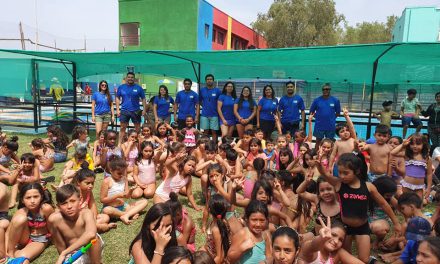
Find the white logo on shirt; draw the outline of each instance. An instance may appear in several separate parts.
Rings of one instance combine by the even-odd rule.
[[[213,97],[217,96],[215,95],[217,94],[212,94]]]
[[[195,97],[193,96],[189,96],[191,99]]]
[[[274,105],[276,105],[276,102],[271,103]]]
[[[330,104],[331,107],[334,107],[334,104]]]
[[[137,92],[136,88],[135,90],[134,88],[133,92]]]
[[[299,102],[296,100],[294,100],[293,103],[297,104]]]

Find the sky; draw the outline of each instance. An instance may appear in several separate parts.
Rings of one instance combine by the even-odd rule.
[[[39,42],[61,48],[82,49],[85,45],[87,51],[117,50],[118,38],[118,0],[15,0],[13,1],[2,1],[2,15],[0,19],[0,38],[19,38],[19,22],[22,21],[25,38],[36,39],[36,29],[38,28]],[[440,0],[335,0],[337,13],[344,14],[349,25],[353,26],[364,21],[370,22],[377,21],[385,23],[387,16],[394,15],[400,16],[405,7],[418,6],[436,6],[440,8]],[[256,19],[258,13],[265,13],[269,8],[273,0],[207,0],[213,5],[243,23],[248,25]],[[0,48],[19,48],[19,41],[6,41],[0,40]],[[26,49],[36,49],[32,46],[28,45]]]

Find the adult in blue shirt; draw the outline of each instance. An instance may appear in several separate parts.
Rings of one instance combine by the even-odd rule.
[[[168,93],[168,88],[164,85],[160,85],[159,88],[159,95],[154,98],[153,109],[156,125],[160,122],[165,122],[169,124],[171,119],[171,114],[169,110],[170,106],[171,105],[169,104],[174,105],[174,100]]]
[[[180,130],[186,127],[186,117],[191,116],[195,119],[195,123],[198,123],[199,117],[199,97],[197,93],[191,90],[192,82],[190,79],[186,78],[183,82],[184,86],[184,90],[180,91],[176,94],[176,99],[174,105],[174,120],[177,120],[178,124],[178,129]],[[176,115],[177,112],[177,117]]]
[[[218,118],[217,105],[218,99],[221,93],[220,89],[214,86],[214,76],[211,74],[206,74],[205,79],[206,87],[203,87],[200,91],[199,100],[202,107],[202,110],[200,122],[200,129],[204,131],[204,134],[209,135],[209,129],[212,135],[212,139],[217,143],[217,130],[219,130],[219,122]]]
[[[126,130],[130,120],[133,122],[136,131],[139,132],[140,128],[141,118],[142,116],[146,117],[146,112],[147,106],[144,91],[141,86],[135,84],[135,74],[132,72],[128,72],[125,79],[126,83],[119,86],[116,95],[116,107],[117,115],[120,121],[120,125],[119,144],[121,144],[122,140],[125,136]],[[139,102],[140,98],[142,100],[143,110],[140,110]]]
[[[239,98],[235,100],[234,107],[234,114],[237,120],[238,121],[236,125],[238,134],[240,138],[243,138],[244,132],[247,130],[253,130],[254,118],[256,115],[257,109],[257,105],[255,101],[252,97],[251,89],[247,86],[244,86],[241,93]]]
[[[113,101],[109,91],[108,84],[104,79],[99,84],[98,90],[92,96],[92,105],[91,109],[92,115],[92,120],[95,124],[96,138],[99,139],[99,133],[102,131],[106,131],[110,122],[114,122],[114,116]]]
[[[262,128],[264,135],[264,139],[269,140],[275,127],[275,115],[279,115],[277,110],[278,106],[278,101],[275,97],[275,92],[271,85],[266,85],[263,90],[263,96],[258,103],[257,116],[257,128]]]
[[[334,139],[335,135],[336,117],[340,115],[341,110],[340,101],[336,97],[330,96],[331,86],[328,82],[322,86],[322,96],[315,99],[311,105],[309,113],[314,115],[315,119],[315,123],[313,135],[316,137],[316,143],[315,148],[317,149],[324,138]]]
[[[222,137],[228,136],[232,136],[236,123],[236,118],[234,115],[234,106],[236,98],[236,92],[234,83],[229,81],[224,86],[221,94],[218,99],[217,108],[218,114],[220,118],[220,125]]]
[[[295,132],[299,129],[304,129],[305,125],[305,106],[302,97],[297,94],[294,94],[296,88],[293,82],[290,81],[286,83],[286,88],[287,94],[282,97],[279,102],[278,110],[281,116],[282,132],[284,135],[289,130],[292,137],[293,137]],[[301,110],[301,119],[299,114]],[[301,125],[299,124],[301,120]]]

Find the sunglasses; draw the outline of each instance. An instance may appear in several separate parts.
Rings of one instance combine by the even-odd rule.
[[[105,84],[101,84],[101,87],[107,87],[109,85]]]
[[[322,91],[328,91],[332,89],[329,88],[326,88],[322,89]]]

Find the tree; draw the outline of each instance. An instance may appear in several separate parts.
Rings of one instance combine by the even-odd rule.
[[[356,27],[345,25],[345,32],[343,33],[342,42],[344,44],[354,44],[373,43],[377,43],[390,42],[392,38],[392,30],[398,17],[394,16],[387,16],[387,23],[371,22],[364,22],[356,24]]]
[[[257,20],[251,25],[256,31],[264,36],[268,42],[269,47],[278,48],[296,46],[333,45],[338,43],[340,32],[339,24],[344,20],[344,16],[337,13],[335,7],[335,2],[332,0],[275,0],[266,14],[258,14]]]

